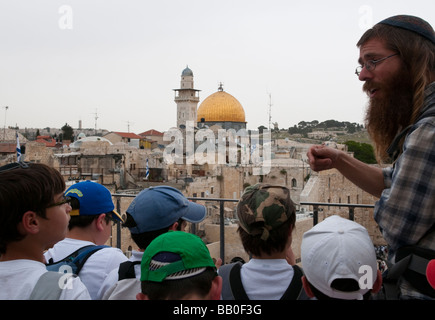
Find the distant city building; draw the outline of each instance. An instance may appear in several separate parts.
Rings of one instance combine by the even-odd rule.
[[[197,116],[197,105],[199,101],[199,91],[201,90],[194,89],[193,73],[192,70],[187,67],[182,71],[181,77],[180,88],[178,89],[174,89],[175,93],[175,101],[177,105],[177,128],[185,128],[187,121],[195,121]]]
[[[168,143],[169,142],[164,142],[163,139],[164,133],[161,132],[154,129],[153,129],[137,134],[148,141],[152,142],[150,143],[156,142],[158,146],[159,145],[164,145]]]
[[[186,122],[191,121],[196,124],[198,128],[209,128],[213,126],[218,126],[225,130],[230,129],[235,129],[236,131],[240,129],[246,129],[245,111],[239,101],[233,96],[223,90],[223,86],[221,83],[217,91],[209,96],[197,107],[199,100],[199,90],[194,88],[193,73],[191,69],[187,67],[182,72],[181,76],[180,89],[174,89],[175,93],[175,101],[177,105],[177,127],[182,129],[186,127]]]
[[[111,132],[103,136],[105,138],[114,144],[121,142],[126,143],[127,145],[139,148],[139,142],[142,138],[142,137],[134,133],[126,132]]]
[[[226,130],[231,129],[237,130],[246,129],[245,113],[243,107],[237,99],[230,94],[224,91],[221,83],[218,89],[218,91],[207,97],[200,105],[197,112],[197,124],[198,128],[204,128],[217,125]]]

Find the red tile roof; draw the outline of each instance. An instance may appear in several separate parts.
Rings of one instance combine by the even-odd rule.
[[[149,130],[139,134],[141,136],[161,136],[165,135],[163,133],[153,129]]]
[[[15,143],[0,143],[0,153],[14,153],[16,152],[16,148],[17,144]]]
[[[134,133],[124,132],[112,132],[116,134],[117,134],[122,137],[124,138],[137,139],[141,139],[142,137]]]
[[[36,140],[35,141],[40,143],[44,143],[46,146],[47,147],[55,147],[56,145],[56,140],[54,139],[49,136],[38,136]]]

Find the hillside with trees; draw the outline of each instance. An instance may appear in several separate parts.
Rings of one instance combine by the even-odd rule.
[[[364,128],[362,124],[347,122],[346,121],[342,122],[334,120],[327,120],[322,122],[316,121],[318,120],[314,120],[310,122],[302,121],[292,127],[289,127],[287,131],[291,134],[299,134],[306,135],[310,132],[317,131],[339,131],[346,132],[350,134],[360,131]]]
[[[366,163],[371,164],[376,163],[376,160],[372,143],[363,125],[361,124],[348,122],[346,121],[328,120],[321,122],[315,120],[311,121],[302,121],[292,127],[285,129],[272,129],[272,137],[276,139],[290,139],[307,143],[320,143],[331,140],[347,145],[349,152],[354,152],[354,157]],[[268,128],[261,126],[258,128],[260,132]]]

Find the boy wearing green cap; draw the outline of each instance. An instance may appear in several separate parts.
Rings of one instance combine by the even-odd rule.
[[[190,201],[178,190],[172,187],[161,185],[163,186],[150,187],[141,191],[135,198],[126,211],[127,217],[124,226],[129,228],[130,233],[133,240],[137,246],[139,250],[133,250],[129,261],[120,264],[120,267],[112,271],[105,280],[102,286],[106,290],[102,300],[129,300],[136,299],[136,295],[140,290],[140,280],[141,274],[140,267],[140,263],[142,259],[143,253],[150,243],[158,236],[171,230],[184,231],[186,222],[195,223],[201,222],[206,216],[206,208],[202,205]]]
[[[141,264],[141,292],[137,294],[137,300],[219,300],[222,287],[222,279],[217,274],[215,265],[205,244],[198,236],[188,233],[180,231],[170,231],[159,236],[151,242],[144,253]]]

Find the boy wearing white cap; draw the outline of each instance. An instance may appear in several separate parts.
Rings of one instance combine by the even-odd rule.
[[[373,244],[366,229],[356,222],[335,215],[327,218],[315,226],[304,234],[301,246],[301,260],[304,272],[302,279],[305,291],[309,297],[320,299],[361,300],[370,299],[371,293],[379,292],[382,282],[382,277],[380,272],[377,268],[376,256]]]

